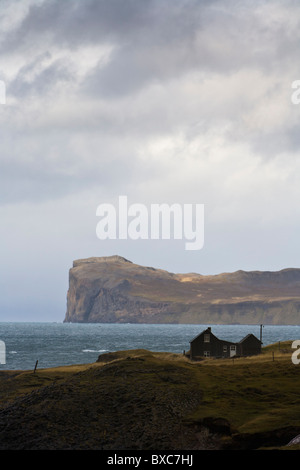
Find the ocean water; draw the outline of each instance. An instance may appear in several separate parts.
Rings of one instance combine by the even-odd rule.
[[[189,350],[189,341],[209,326],[217,337],[234,342],[239,341],[250,332],[260,338],[260,325],[176,325],[157,324],[153,325],[145,324],[87,324],[65,323],[26,323],[0,322],[0,338],[5,354],[0,361],[0,370],[33,370],[38,359],[38,368],[46,368],[65,365],[82,364],[95,362],[101,353],[121,350],[136,349],[142,348],[154,351],[162,351],[180,353]],[[277,326],[265,325],[262,330],[262,336],[263,346],[280,341],[300,339],[300,326]]]

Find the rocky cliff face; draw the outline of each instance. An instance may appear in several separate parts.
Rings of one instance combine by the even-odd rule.
[[[69,286],[65,322],[108,323],[130,322],[135,323],[200,323],[285,324],[300,324],[300,269],[285,269],[277,272],[243,271],[207,276],[193,273],[189,274],[174,274],[163,270],[140,266],[118,256],[92,258],[74,261],[69,273]]]

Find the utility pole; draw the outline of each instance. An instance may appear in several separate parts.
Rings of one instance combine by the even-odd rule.
[[[262,324],[260,324],[260,340],[262,344],[262,328],[265,326]]]

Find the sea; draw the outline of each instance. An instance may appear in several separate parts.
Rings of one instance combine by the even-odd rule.
[[[122,350],[142,349],[178,353],[182,353],[189,350],[189,342],[210,325],[213,334],[222,339],[234,342],[239,341],[250,332],[259,338],[262,330],[262,338],[263,346],[270,344],[288,340],[300,340],[300,325],[264,325],[261,330],[259,325],[249,325],[165,324],[110,324],[94,323],[84,324],[80,323],[32,322],[0,322],[0,370],[34,370],[35,364],[39,369],[69,365],[94,363],[100,354]]]

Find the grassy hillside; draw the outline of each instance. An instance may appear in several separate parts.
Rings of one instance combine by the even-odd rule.
[[[195,449],[296,448],[285,445],[300,432],[300,366],[292,364],[290,343],[281,343],[264,348],[261,356],[221,360],[207,359],[197,363],[192,363],[182,355],[166,353],[155,353],[143,350],[123,351],[102,355],[98,363],[32,371],[12,371],[0,373],[0,449]]]

